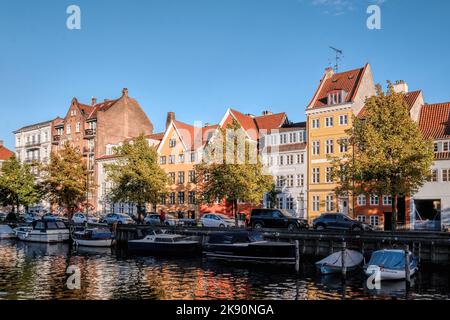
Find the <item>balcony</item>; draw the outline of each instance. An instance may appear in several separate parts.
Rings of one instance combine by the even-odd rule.
[[[38,157],[30,158],[26,157],[28,158],[25,158],[24,162],[27,163],[35,163],[40,162],[40,158]]]
[[[40,140],[36,140],[38,141],[29,141],[25,143],[25,147],[28,148],[39,148],[41,143]]]
[[[90,139],[95,137],[96,133],[96,129],[85,129],[84,139]]]
[[[59,144],[59,143],[61,139],[61,135],[54,135],[52,140],[52,144]]]

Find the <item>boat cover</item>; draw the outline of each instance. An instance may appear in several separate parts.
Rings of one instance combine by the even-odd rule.
[[[387,269],[401,270],[405,270],[405,252],[402,250],[381,250],[379,251],[375,251],[372,255],[368,265],[373,265],[382,266]]]
[[[10,226],[6,225],[0,225],[0,234],[10,234],[14,233],[13,229]]]
[[[362,263],[363,258],[362,254],[356,251],[346,249],[345,252],[345,263],[347,267],[353,267],[358,265]],[[337,267],[342,267],[342,252],[338,251],[317,262],[316,265],[329,265]]]

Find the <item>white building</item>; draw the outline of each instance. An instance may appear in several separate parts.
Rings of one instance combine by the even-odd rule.
[[[269,193],[264,198],[263,203],[264,207],[275,207],[281,209],[285,209],[295,216],[299,217],[306,218],[307,208],[307,169],[306,122],[299,122],[301,123],[285,124],[281,128],[270,130],[261,140],[261,149],[263,162],[270,173],[274,178],[277,195],[277,204],[271,204]]]
[[[425,228],[446,229],[450,228],[450,102],[438,104],[425,104],[422,108],[419,122],[421,130],[425,137],[434,141],[435,161],[432,168],[432,176],[431,180],[423,185],[413,197],[414,201],[411,201],[412,211],[416,214],[412,215],[414,228]]]

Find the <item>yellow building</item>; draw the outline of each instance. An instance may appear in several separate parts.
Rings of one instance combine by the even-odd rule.
[[[366,97],[375,95],[375,86],[370,65],[366,64],[363,68],[356,69],[339,73],[335,73],[331,68],[326,69],[318,87],[306,110],[307,119],[308,145],[308,216],[309,222],[323,212],[340,212],[352,215],[351,204],[352,199],[347,195],[337,198],[334,190],[336,186],[330,176],[331,164],[328,157],[341,156],[347,152],[347,145],[340,143],[343,139],[349,139],[345,131],[352,126],[352,116],[357,115],[363,107]]]

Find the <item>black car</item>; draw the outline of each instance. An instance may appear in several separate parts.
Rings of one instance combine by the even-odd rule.
[[[255,229],[266,228],[286,228],[291,231],[298,229],[308,229],[308,222],[304,219],[297,218],[293,216],[288,212],[284,210],[276,209],[253,209],[251,213],[250,222],[250,226]]]
[[[345,230],[358,231],[369,230],[372,228],[368,225],[353,219],[342,213],[325,213],[320,215],[320,216],[313,220],[313,228],[317,230],[333,229],[336,230]]]

